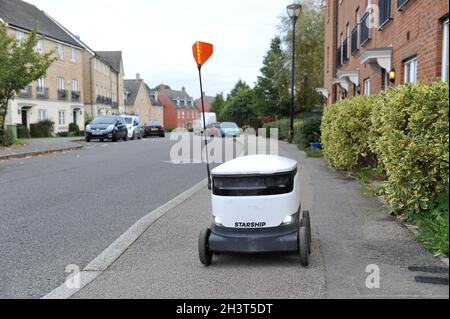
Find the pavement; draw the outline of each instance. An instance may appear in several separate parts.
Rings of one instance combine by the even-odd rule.
[[[33,139],[25,140],[26,144],[21,146],[4,147],[0,147],[0,160],[7,160],[41,155],[49,153],[68,151],[75,150],[82,148],[82,144],[76,143],[83,139],[79,137],[75,138],[51,138]]]
[[[303,208],[311,211],[313,227],[313,251],[310,268],[301,268],[298,256],[268,256],[224,255],[214,256],[212,267],[206,268],[199,263],[197,248],[199,231],[211,225],[212,221],[210,195],[205,187],[155,221],[109,268],[102,272],[83,289],[71,297],[77,299],[100,298],[154,298],[231,299],[240,298],[261,299],[362,298],[449,298],[448,266],[428,252],[415,240],[410,232],[391,217],[378,199],[362,196],[363,186],[356,181],[329,169],[321,159],[309,159],[292,145],[281,143],[280,154],[299,160]],[[380,287],[367,287],[373,274],[379,274]],[[439,284],[421,283],[418,277],[433,279]]]
[[[96,142],[85,144],[83,149],[77,151],[53,154],[37,157],[0,162],[0,299],[17,298],[40,298],[60,285],[67,276],[66,269],[67,265],[77,265],[83,269],[135,223],[146,215],[203,180],[206,174],[205,165],[173,165],[170,160],[170,150],[175,143],[168,138],[162,139],[153,138],[149,139],[114,143],[102,143]]]

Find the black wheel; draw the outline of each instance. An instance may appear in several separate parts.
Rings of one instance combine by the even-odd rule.
[[[165,133],[164,133],[160,135],[160,138],[165,138]]]
[[[208,229],[201,232],[199,238],[199,257],[202,264],[206,266],[210,266],[212,261],[213,254],[210,252],[209,247],[209,240],[211,233],[211,231],[212,230]]]
[[[299,234],[298,244],[299,248],[300,262],[303,267],[305,267],[309,266],[309,250],[308,245],[309,247],[308,240],[308,236],[306,227],[302,226],[304,227],[300,227]]]
[[[304,227],[306,229],[307,233],[307,236],[308,252],[310,255],[312,251],[311,248],[311,244],[312,244],[310,240],[310,231],[308,227],[307,221],[304,217],[300,222],[300,227]]]
[[[125,142],[128,141],[128,134],[126,134],[123,138],[124,143]]]
[[[85,140],[88,144],[89,143],[91,142],[91,139],[88,137],[86,137]]]
[[[112,141],[113,142],[118,142],[118,138],[116,134],[113,134]]]
[[[308,232],[308,239],[311,246],[312,243],[312,232],[311,223],[310,212],[308,211],[303,211],[302,219],[306,221],[305,222]]]

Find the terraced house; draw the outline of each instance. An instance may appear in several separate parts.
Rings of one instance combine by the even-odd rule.
[[[326,0],[325,18],[325,75],[324,79],[325,87],[318,89],[325,97],[328,105],[347,97],[359,95],[375,95],[393,85],[401,85],[405,83],[420,81],[426,83],[430,83],[438,79],[448,81],[449,73],[449,4],[447,0]]]
[[[40,39],[36,47],[37,51],[43,53],[54,52],[56,60],[50,67],[46,76],[33,83],[31,83],[18,93],[14,100],[9,103],[6,124],[22,124],[28,127],[32,124],[48,118],[55,122],[55,132],[68,131],[69,123],[74,123],[84,128],[84,117],[83,74],[83,64],[82,57],[84,49],[76,39],[61,25],[45,13],[34,6],[25,2],[17,0],[0,0],[0,18],[7,23],[10,34],[16,37],[17,41],[22,41],[27,38],[32,30],[39,24],[38,32]]]
[[[126,113],[131,114],[136,114],[140,116],[141,123],[147,122],[151,120],[151,112],[152,106],[145,82],[141,78],[139,72],[134,79],[128,79],[124,80],[125,90],[125,99]]]
[[[86,50],[83,55],[84,89],[84,96],[87,113],[92,116],[103,115],[110,115],[114,113],[122,113],[125,111],[124,92],[124,69],[121,51],[94,51],[86,46]]]
[[[199,113],[200,113],[195,105],[195,101],[187,92],[185,86],[180,90],[182,91],[167,89],[162,84],[158,93],[158,98],[161,102],[164,108],[164,121],[166,128],[173,129],[179,128],[188,129],[193,128],[194,121],[196,120]]]

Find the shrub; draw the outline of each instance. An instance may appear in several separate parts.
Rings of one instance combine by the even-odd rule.
[[[371,147],[378,156],[386,172],[388,179],[385,185],[385,191],[387,199],[394,211],[398,213],[428,209],[428,203],[433,200],[441,193],[448,193],[449,189],[449,84],[438,81],[429,87],[422,84],[410,84],[400,87],[391,88],[388,92],[383,93],[375,104],[371,119],[372,123],[372,140]]]
[[[1,135],[1,141],[3,146],[10,146],[14,144],[14,137],[11,131],[10,130],[5,130],[3,133],[2,137]]]
[[[91,123],[93,121],[93,117],[91,116],[86,113],[85,114],[85,127]]]
[[[50,120],[43,120],[36,124],[31,124],[30,127],[30,131],[31,137],[36,138],[40,138],[51,137],[54,131],[54,122]]]
[[[60,132],[56,134],[58,135],[56,136],[61,137],[68,137],[69,136],[69,132]]]
[[[72,135],[77,136],[81,135],[80,134],[80,130],[79,126],[75,123],[70,123],[69,126],[69,133],[72,133]]]
[[[266,130],[267,139],[268,138],[270,138],[270,129],[278,129],[279,139],[282,140],[286,139],[289,137],[290,125],[290,120],[288,119],[283,119],[278,121],[270,123],[264,124],[263,126]]]
[[[321,141],[321,118],[315,117],[314,118],[304,119],[302,123],[295,131],[294,139],[294,143],[298,145],[300,149],[304,150],[309,149],[310,143],[319,142]]]
[[[17,137],[20,139],[29,139],[30,137],[30,133],[28,128],[26,127],[28,126],[21,125],[17,125]]]
[[[359,96],[341,101],[334,105],[327,108],[324,114],[321,127],[322,135],[322,142],[324,149],[324,156],[332,167],[341,170],[353,171],[359,168],[366,167],[375,167],[377,163],[376,157],[369,147],[369,143],[371,120],[371,114],[374,103],[377,99],[376,97]]]

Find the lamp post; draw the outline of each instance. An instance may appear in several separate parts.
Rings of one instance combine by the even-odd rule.
[[[292,55],[292,59],[291,82],[291,111],[290,126],[289,139],[292,143],[294,136],[294,127],[295,105],[295,50],[296,44],[295,46],[296,32],[296,24],[299,17],[301,13],[302,7],[300,4],[290,4],[287,8],[288,15],[292,21],[293,27]]]

